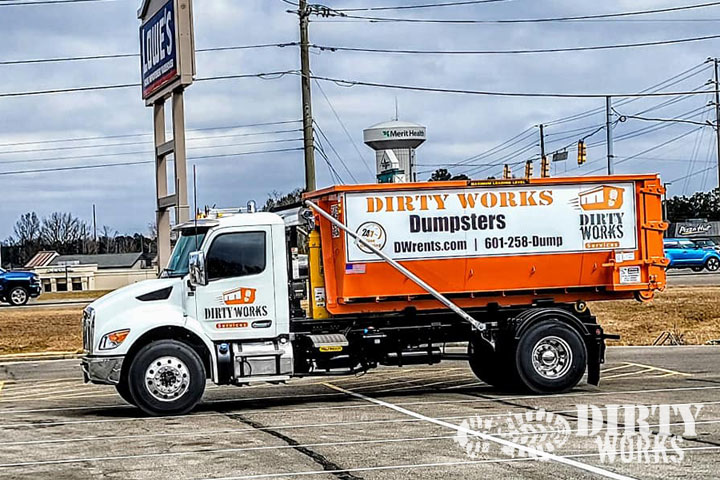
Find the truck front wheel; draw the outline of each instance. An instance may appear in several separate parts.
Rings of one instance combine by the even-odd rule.
[[[184,343],[173,340],[159,340],[151,343],[140,349],[133,359],[128,371],[128,387],[135,404],[145,413],[155,416],[185,414],[192,410],[201,399],[205,389],[206,375],[202,360],[195,351]]]
[[[584,374],[587,364],[587,352],[585,344],[581,336],[576,330],[564,323],[553,320],[545,320],[532,325],[520,338],[516,352],[516,363],[520,379],[527,388],[536,393],[561,393],[569,390],[578,384]]]
[[[132,405],[135,405],[135,402],[130,392],[128,383],[126,379],[115,385],[116,390],[123,400]]]

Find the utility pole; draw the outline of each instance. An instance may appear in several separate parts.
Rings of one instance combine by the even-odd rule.
[[[301,79],[303,115],[302,117],[303,125],[305,172],[305,190],[308,192],[316,190],[313,123],[311,99],[311,76],[309,53],[309,19],[311,11],[307,4],[307,0],[299,0],[298,5],[298,11],[300,26]]]
[[[614,158],[613,149],[612,118],[612,101],[610,96],[606,96],[606,131],[607,153],[607,171],[608,175],[612,175],[614,172],[613,162]]]
[[[96,210],[96,206],[94,203],[92,207],[93,223],[93,234],[94,242],[97,243],[97,231]]]
[[[716,121],[715,125],[716,139],[717,148],[718,176],[718,187],[720,187],[720,87],[718,69],[718,65],[719,61],[717,57],[713,59],[714,65],[715,93],[715,103]]]
[[[545,157],[545,152],[544,131],[544,126],[545,125],[541,124],[539,125],[540,137],[541,158]]]

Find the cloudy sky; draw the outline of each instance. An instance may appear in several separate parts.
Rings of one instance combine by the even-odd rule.
[[[124,233],[145,230],[154,217],[154,168],[149,164],[52,171],[37,170],[151,160],[152,111],[143,105],[138,87],[77,93],[7,97],[3,93],[139,82],[139,61],[135,57],[83,61],[11,65],[8,61],[137,52],[137,0],[12,6],[17,0],[1,0],[0,13],[0,240],[10,235],[17,216],[30,210],[44,216],[54,211],[69,211],[90,221],[92,205],[97,204],[98,222]],[[373,152],[362,143],[362,128],[393,118],[397,99],[400,118],[428,126],[428,140],[417,153],[422,177],[438,166],[480,177],[500,174],[503,162],[520,163],[539,155],[537,124],[545,123],[547,151],[562,149],[588,134],[588,163],[578,170],[572,145],[568,161],[553,164],[554,175],[601,173],[605,164],[605,143],[603,99],[517,98],[396,90],[322,82],[313,86],[314,115],[327,140],[319,138],[344,183],[372,181]],[[649,89],[676,92],[709,89],[712,70],[706,59],[720,54],[718,39],[662,46],[543,54],[439,55],[314,51],[311,60],[314,75],[392,84],[504,92],[633,93]],[[256,152],[300,148],[300,79],[292,74],[280,78],[203,81],[195,83],[185,94],[190,159],[190,171],[197,164],[199,205],[243,206],[249,198],[262,203],[270,191],[286,191],[304,185],[302,151]],[[312,18],[311,42],[318,45],[369,48],[455,51],[557,48],[673,40],[717,34],[720,6],[603,21],[477,24],[374,22],[353,18]],[[614,127],[617,173],[660,173],[674,195],[709,189],[718,185],[713,129],[690,123],[649,121],[626,118]],[[297,15],[286,12],[293,7],[282,0],[194,0],[197,49],[298,41]],[[431,19],[526,19],[601,14],[690,5],[699,1],[636,0],[597,2],[570,0],[507,0],[482,4],[433,8],[351,12],[355,16]],[[284,71],[299,69],[298,47],[201,52],[197,54],[197,77]],[[615,100],[617,111],[623,115],[702,122],[714,117],[710,94],[688,96]],[[337,9],[434,3],[426,0],[327,0],[324,4]],[[334,183],[324,160],[317,158],[318,185]],[[271,122],[286,122],[240,129],[236,126]]]

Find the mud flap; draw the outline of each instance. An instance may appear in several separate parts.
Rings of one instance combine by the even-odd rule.
[[[597,331],[601,334],[593,339],[588,339],[588,352],[590,353],[588,363],[588,373],[587,382],[595,386],[599,385],[600,377],[600,366],[605,362],[605,349],[606,351],[605,339],[620,340],[620,335],[606,334],[598,327]]]

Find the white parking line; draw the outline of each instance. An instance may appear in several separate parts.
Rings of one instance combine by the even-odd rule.
[[[347,390],[329,383],[326,383],[328,387],[346,394],[387,408],[420,420],[431,423],[473,436],[524,452],[540,460],[549,460],[564,464],[574,468],[592,473],[608,478],[619,480],[627,480],[633,478],[591,465],[580,462],[561,456],[539,450],[528,446],[464,427],[440,420],[432,418],[390,403],[363,395],[359,393]]]
[[[545,398],[568,398],[592,396],[627,395],[678,392],[713,390],[720,389],[720,386],[701,386],[697,387],[685,387],[619,391],[583,392],[560,394],[503,396],[449,400],[401,402],[396,404],[407,406],[413,405],[424,406],[448,404],[471,404],[513,400],[531,400]],[[121,408],[132,409],[129,405],[123,403],[97,406],[59,407],[19,410],[0,410],[0,417],[7,415],[63,411],[87,411]],[[355,404],[351,405],[341,405],[297,408],[293,409],[261,409],[243,410],[243,412],[261,412],[270,414],[277,413],[300,412],[318,410],[354,409],[359,408],[378,408],[370,404]],[[41,424],[33,423],[20,423],[0,424],[0,428],[8,428],[28,426],[33,427],[62,425],[70,423],[92,423],[117,422],[141,420],[151,420],[157,417],[148,418],[121,418],[45,423]],[[211,407],[218,404],[281,398],[288,399],[288,394],[283,396],[236,398],[205,402],[201,405]],[[292,398],[309,397],[331,397],[343,395],[342,393],[292,395]],[[215,413],[197,413],[190,416],[222,415]]]
[[[499,464],[534,461],[534,458],[501,458],[481,460],[475,460],[413,464],[392,465],[368,467],[362,467],[333,470],[305,471],[297,472],[284,472],[276,473],[214,478],[210,477],[204,480],[249,480],[267,478],[292,477],[303,476],[347,473],[376,471],[399,470],[408,470],[443,467],[448,467],[466,465]],[[599,457],[600,453],[581,453],[577,454],[569,454],[562,457],[568,460],[575,458],[592,458]],[[683,451],[713,451],[720,450],[720,447],[713,446],[711,447],[695,447],[679,448]],[[623,476],[618,474],[620,478],[633,478]],[[655,453],[656,450],[650,450],[649,453]],[[659,454],[663,451],[657,450]]]

